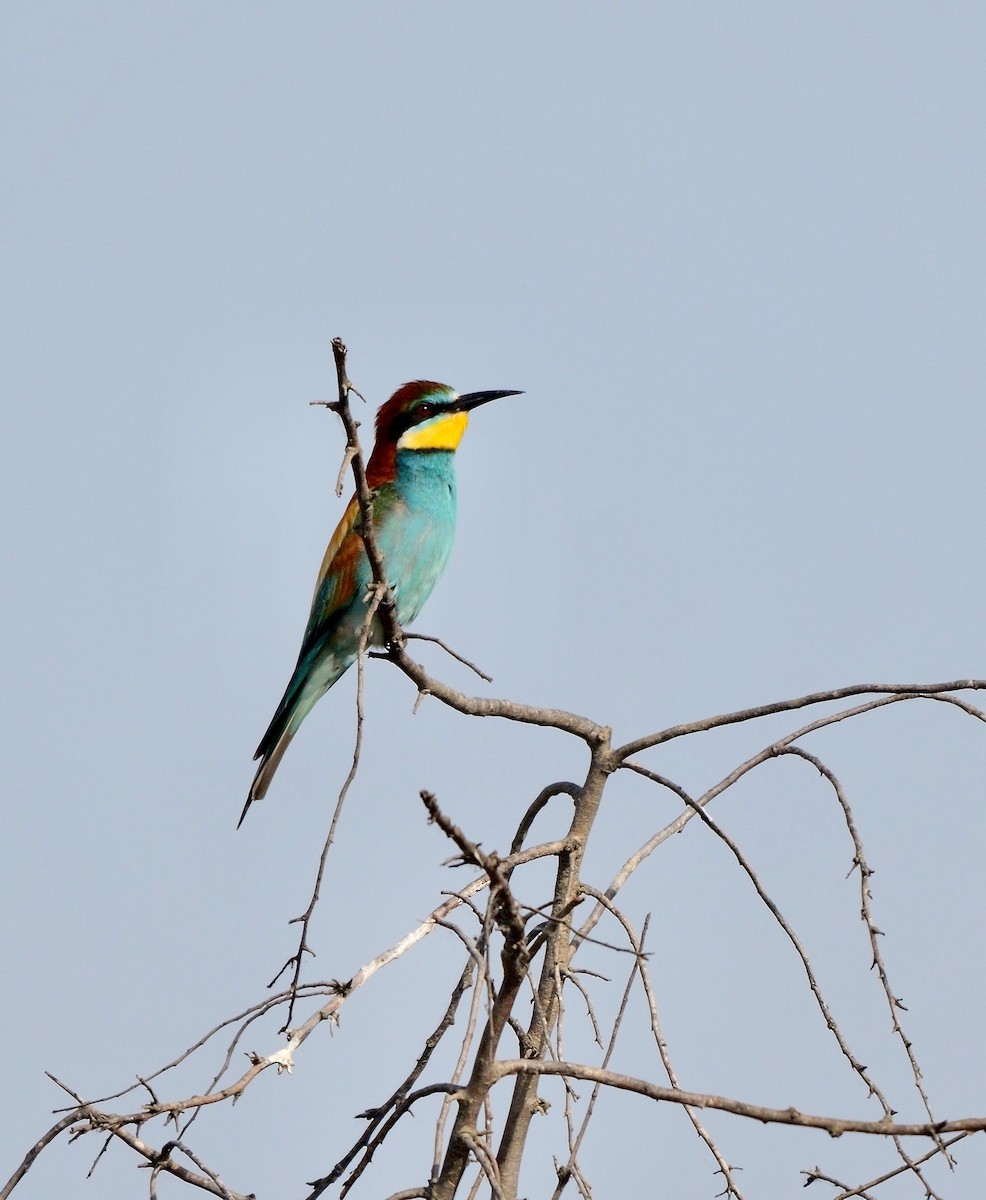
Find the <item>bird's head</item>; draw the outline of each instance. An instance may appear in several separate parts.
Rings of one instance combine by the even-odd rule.
[[[507,390],[484,391],[459,395],[449,386],[429,381],[413,381],[402,386],[379,410],[376,421],[377,446],[390,445],[397,449],[423,451],[438,450],[455,451],[468,424],[468,415],[471,410],[495,399],[523,393]]]

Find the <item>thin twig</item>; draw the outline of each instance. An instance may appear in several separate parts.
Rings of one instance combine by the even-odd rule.
[[[436,644],[451,657],[474,672],[481,679],[489,683],[493,683],[493,677],[486,673],[474,663],[463,656],[450,647],[446,642],[435,636],[405,631],[403,636],[408,640],[420,640]]]
[[[641,935],[637,938],[629,921],[607,896],[583,883],[583,890],[594,897],[622,925],[635,956],[635,971],[639,974],[648,1004],[651,1028],[659,1053],[670,1083],[675,1088],[680,1087],[660,1025],[655,998],[647,965],[647,955],[644,951],[644,942],[650,919],[649,915],[645,920]],[[724,1196],[732,1196],[736,1200],[743,1200],[733,1175],[734,1169],[721,1151],[693,1108],[686,1106],[684,1110],[697,1134],[715,1160],[718,1173],[722,1175],[725,1183]],[[580,942],[585,939],[580,935]]]
[[[412,1070],[388,1099],[374,1109],[358,1115],[370,1122],[362,1135],[324,1178],[308,1183],[312,1190],[308,1200],[314,1200],[340,1177],[360,1151],[365,1150],[365,1155],[351,1177],[355,1180],[369,1162],[375,1150],[396,1122],[409,1108],[406,1102],[414,1083],[419,1079],[437,1047],[454,1022],[457,1010],[465,991],[472,986],[474,968],[472,962],[467,962],[454,988],[444,1014],[436,1027],[429,1036]]]
[[[898,1014],[904,1007],[900,998],[894,995],[879,945],[880,930],[876,927],[872,914],[872,895],[869,884],[873,873],[866,859],[862,843],[850,805],[839,780],[821,759],[800,747],[786,747],[783,753],[799,757],[813,766],[832,788],[842,811],[854,848],[853,868],[858,868],[860,876],[861,916],[868,933],[872,956],[872,966],[876,968],[883,992],[889,1007],[893,1031],[901,1042],[911,1068],[915,1086],[930,1121],[936,1121],[927,1093],[922,1083],[922,1074],[911,1041],[905,1033]],[[900,1142],[896,1141],[897,1150],[903,1161],[920,1179],[929,1198],[935,1194]],[[954,1164],[943,1143],[939,1146],[950,1166]]]
[[[912,1169],[911,1164],[903,1163],[901,1165],[864,1184],[844,1190],[831,1200],[850,1200],[854,1197],[865,1198],[869,1190],[878,1186]],[[804,1187],[818,1179],[832,1183],[845,1189],[848,1185],[840,1184],[816,1170],[801,1172],[807,1176]],[[944,1151],[941,1145],[937,1145],[915,1161],[913,1165],[922,1165]],[[946,1150],[970,1135],[966,1132],[962,1132],[943,1143]]]
[[[875,1096],[883,1109],[886,1118],[891,1119],[894,1111],[882,1091],[870,1075],[867,1068],[852,1051],[824,996],[804,945],[777,905],[766,891],[757,874],[734,839],[711,817],[699,803],[689,798],[687,802],[701,820],[731,852],[740,868],[746,875],[760,899],[791,943],[802,965],[810,989],[822,1017],[842,1053],[854,1071],[866,1086],[869,1094]]]
[[[456,1086],[460,1084],[474,1039],[483,999],[487,999],[487,1014],[491,1011],[493,1000],[493,987],[489,965],[483,954],[483,977],[484,987],[476,986],[472,998],[466,1028],[457,1059],[452,1072],[451,1080]],[[455,1093],[450,1093],[444,1097],[435,1125],[434,1145],[432,1167],[429,1181],[434,1182],[438,1175],[445,1138],[445,1131]],[[482,944],[483,950],[488,950],[488,939],[484,930]]]
[[[774,742],[746,760],[693,802],[703,808],[758,766],[780,755],[785,747],[818,730],[868,712],[911,699],[954,699],[939,696],[935,693],[950,685],[931,685],[927,692],[918,693],[901,686],[900,690],[817,719]],[[636,870],[664,841],[681,832],[696,815],[696,810],[686,804],[685,811],[656,833],[629,857],[606,890],[606,895],[612,899]],[[672,791],[684,800],[688,794],[683,788],[655,772],[624,757],[623,750],[615,750],[612,757],[620,759],[617,767],[635,772]],[[605,910],[598,904],[582,926],[582,932],[591,931]],[[822,701],[810,696],[784,703],[791,709]],[[727,714],[730,719],[710,718],[712,728],[739,720],[741,714]],[[784,711],[783,706],[763,705],[764,712]],[[763,714],[758,710],[746,710],[749,720]],[[899,685],[884,685],[882,691],[887,692]],[[825,699],[831,698],[830,693],[818,693]],[[854,694],[860,689],[842,689]],[[978,686],[978,681],[970,681],[969,686]]]

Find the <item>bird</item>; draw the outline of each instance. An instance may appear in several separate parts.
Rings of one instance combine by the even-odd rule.
[[[400,626],[413,622],[445,569],[453,543],[457,508],[454,456],[473,410],[493,400],[524,393],[513,390],[493,390],[459,394],[446,384],[418,379],[403,385],[380,408],[376,418],[374,447],[365,467],[375,536]],[[282,757],[307,714],[357,659],[367,611],[366,597],[373,575],[362,538],[359,503],[354,494],[328,544],[316,582],[311,609],[296,666],[277,709],[253,757],[260,761],[237,827],[241,826],[252,804],[265,796]],[[381,645],[384,637],[376,619],[369,632],[368,644]]]

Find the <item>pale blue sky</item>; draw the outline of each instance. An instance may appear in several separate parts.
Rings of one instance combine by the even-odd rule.
[[[331,336],[349,342],[351,376],[374,406],[410,377],[527,392],[477,413],[459,454],[460,530],[451,566],[420,620],[496,677],[491,693],[582,710],[627,738],[683,720],[841,684],[984,676],[982,522],[986,300],[986,15],[980,5],[893,3],[419,5],[38,3],[0,13],[2,323],[5,810],[3,865],[4,1178],[61,1102],[45,1068],[91,1097],[156,1068],[222,1017],[254,1001],[291,949],[329,812],[351,756],[353,683],[340,684],[303,727],[265,800],[235,834],[257,744],[294,662],[322,549],[342,509],[332,493],[343,443],[334,417],[307,404],[332,392]],[[845,780],[869,852],[884,947],[939,1116],[985,1112],[982,957],[985,730],[944,706],[900,705],[808,742]],[[429,912],[441,889],[462,883],[439,865],[450,853],[416,800],[427,786],[471,836],[502,851],[533,794],[582,768],[584,753],[559,735],[465,720],[428,703],[412,718],[412,687],[389,666],[371,665],[365,765],[349,799],[316,928],[314,977],[346,977]],[[624,896],[637,927],[649,911],[657,999],[682,1085],[817,1111],[878,1116],[826,1037],[794,960],[724,849],[695,825],[659,853]],[[435,939],[348,1004],[340,1031],[310,1040],[294,1077],[261,1079],[239,1106],[195,1126],[195,1144],[235,1189],[299,1197],[360,1131],[352,1115],[388,1095],[440,1014],[457,970],[459,945]],[[906,1116],[919,1116],[868,962],[847,842],[832,800],[805,766],[771,764],[716,808],[802,935],[849,1035]],[[598,1196],[713,1196],[720,1186],[681,1114],[617,1097],[603,1103],[581,1160]],[[749,1197],[792,1195],[815,1163],[860,1182],[893,1161],[870,1144],[759,1129],[725,1116],[709,1121]],[[115,1148],[86,1184],[92,1140],[44,1155],[18,1197],[146,1195],[134,1158]],[[587,867],[596,885],[676,809],[667,796],[624,779],[612,787]],[[799,719],[669,747],[647,763],[698,791]],[[426,1177],[431,1115],[422,1111],[353,1195],[381,1196]],[[949,1200],[983,1195],[986,1158],[972,1140],[943,1186]],[[550,1190],[563,1128],[545,1123],[525,1188],[532,1197]],[[639,1007],[618,1065],[660,1079]],[[465,672],[422,650],[449,682],[474,688]],[[212,1060],[180,1087],[205,1085]]]

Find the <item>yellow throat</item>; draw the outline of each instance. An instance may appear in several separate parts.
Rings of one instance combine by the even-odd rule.
[[[398,441],[398,450],[444,450],[453,451],[457,449],[468,423],[468,412],[452,412],[445,414],[440,414],[406,431]]]

